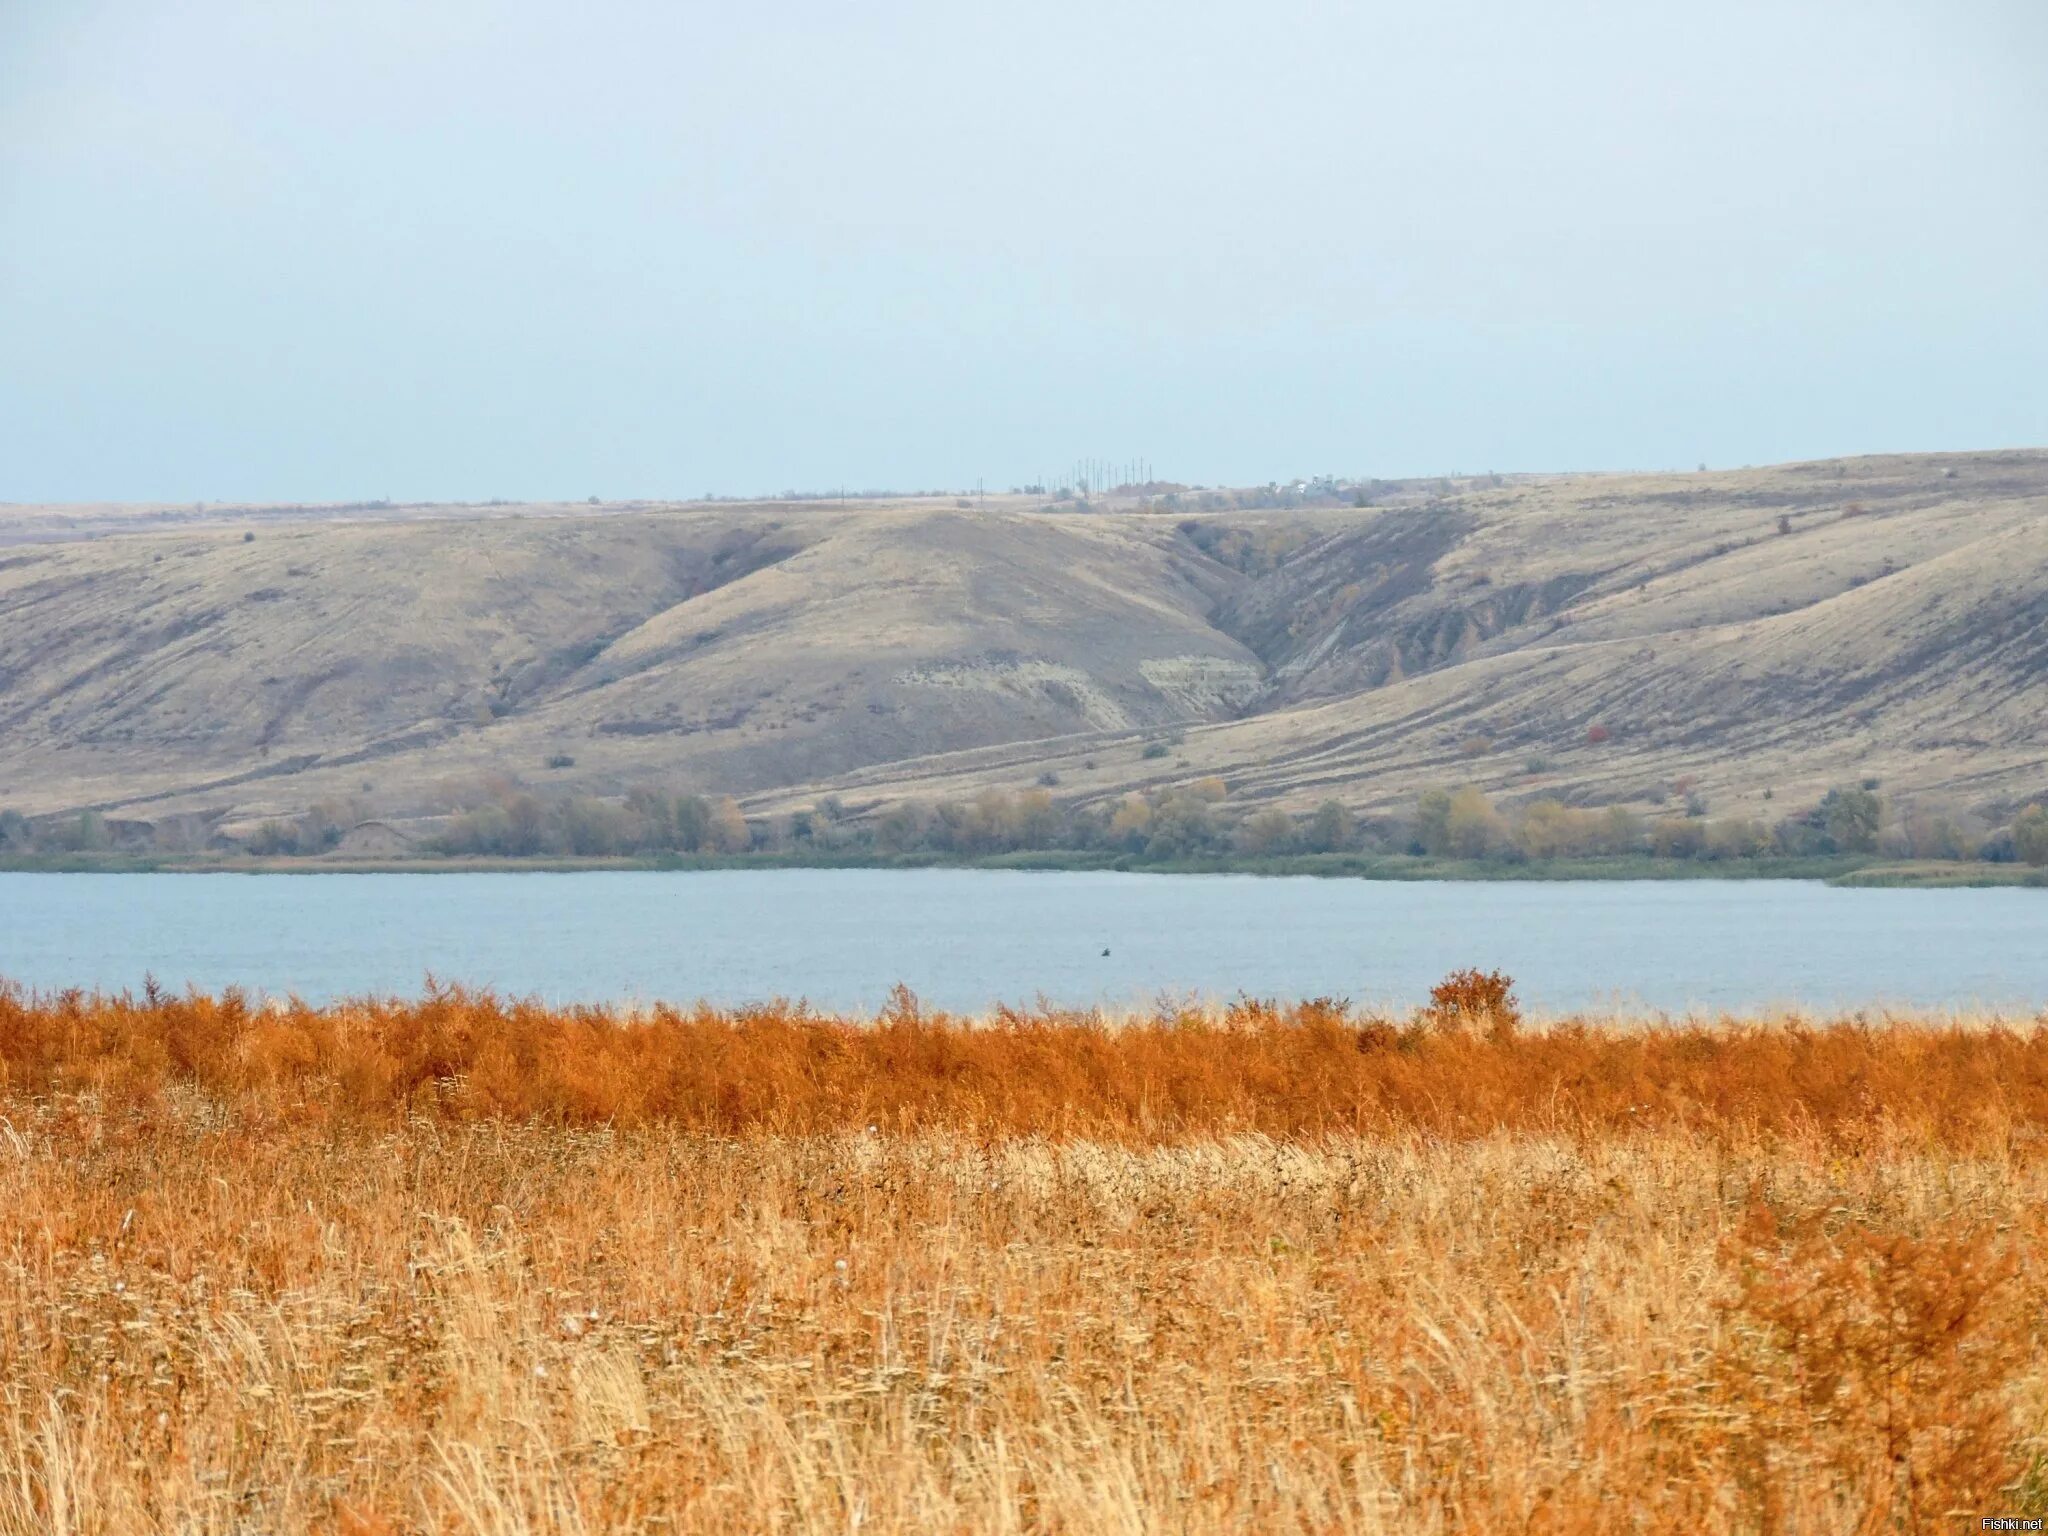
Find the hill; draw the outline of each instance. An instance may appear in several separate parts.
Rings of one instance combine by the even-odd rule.
[[[1722,812],[1803,803],[1850,778],[2000,816],[2048,786],[2048,452],[1837,460],[1715,474],[1504,477],[1374,484],[1343,495],[1158,492],[1080,509],[1022,500],[436,508],[0,509],[0,807],[233,825],[330,802],[397,819],[440,815],[505,783],[604,796],[640,787],[731,793],[770,813],[837,793],[853,809],[1057,780],[1059,797],[1084,802],[1214,774],[1240,799],[1300,809],[1332,795],[1366,811],[1407,803],[1423,785],[1461,783],[1590,803],[1641,800],[1684,780]]]

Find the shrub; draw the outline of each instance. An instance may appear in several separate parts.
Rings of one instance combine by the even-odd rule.
[[[1976,850],[1976,857],[1985,862],[1997,864],[2018,862],[2020,857],[2013,828],[1996,829],[1980,841]]]
[[[1663,817],[1654,822],[1650,829],[1651,852],[1660,858],[1693,858],[1703,852],[1707,844],[1705,829],[1697,819],[1681,817]]]
[[[296,851],[296,843],[290,827],[282,820],[272,819],[261,823],[246,841],[245,846],[248,852],[260,856],[272,856]]]
[[[1513,991],[1513,979],[1498,969],[1482,972],[1473,967],[1452,972],[1431,989],[1429,1002],[1421,1011],[1421,1020],[1439,1029],[1454,1029],[1484,1024],[1498,1040],[1511,1036],[1521,1021],[1521,1012]]]
[[[1610,740],[1612,734],[1606,726],[1597,723],[1588,727],[1585,737],[1586,745],[1595,746],[1603,744]]]
[[[313,854],[329,851],[339,843],[347,823],[355,819],[346,807],[322,802],[314,806],[299,818],[293,830],[293,851],[302,854]]]
[[[1148,760],[1159,759],[1167,757],[1169,749],[1165,743],[1154,741],[1146,744],[1141,752],[1141,758]]]
[[[1771,844],[1770,832],[1759,820],[1740,818],[1730,818],[1708,824],[1705,830],[1705,856],[1714,859],[1747,858],[1759,856],[1769,851]]]

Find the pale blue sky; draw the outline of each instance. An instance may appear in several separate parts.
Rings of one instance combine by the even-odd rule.
[[[1161,476],[1216,483],[1303,474],[1717,465],[1854,452],[2048,443],[2048,6],[2034,0],[1577,1],[1045,0],[999,7],[927,0],[760,4],[418,0],[0,0],[0,500],[699,495],[838,486],[1008,485],[1086,454],[1150,457]]]

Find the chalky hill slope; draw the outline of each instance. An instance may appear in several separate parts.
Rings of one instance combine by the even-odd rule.
[[[1379,483],[1326,495],[1133,492],[1080,510],[1029,499],[340,508],[0,507],[0,803],[34,815],[90,807],[137,821],[193,811],[233,822],[343,800],[383,817],[432,816],[509,780],[547,791],[613,795],[637,786],[736,793],[753,809],[782,810],[836,792],[853,808],[1057,780],[1059,796],[1090,800],[1214,773],[1242,798],[1301,808],[1333,795],[1361,809],[1398,805],[1429,783],[1623,802],[1689,776],[1720,812],[1802,804],[1849,777],[1998,812],[2048,791],[2048,452],[1864,458],[1702,474],[1493,477]]]

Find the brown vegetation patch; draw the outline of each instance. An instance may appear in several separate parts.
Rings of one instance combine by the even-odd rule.
[[[1079,1138],[1148,1145],[1243,1133],[1297,1140],[1336,1134],[1464,1138],[1533,1133],[1593,1137],[1668,1125],[1719,1138],[1798,1135],[1851,1147],[1893,1135],[1969,1150],[2028,1148],[2048,1129],[2048,1033],[2035,1024],[1775,1020],[1630,1026],[1582,1020],[1522,1029],[1507,977],[1469,971],[1450,978],[1412,1020],[1363,1018],[1337,999],[1286,1005],[1246,998],[1223,1009],[1112,1019],[1090,1013],[1004,1010],[978,1021],[924,1011],[906,990],[875,1020],[828,1016],[783,1003],[741,1010],[556,1008],[447,987],[416,1000],[253,1005],[241,995],[45,996],[0,992],[0,1093],[38,1097],[89,1094],[103,1104],[145,1107],[190,1088],[238,1111],[308,1123],[515,1120],[570,1126],[664,1124],[701,1134],[813,1135],[874,1126],[893,1132]]]

